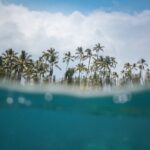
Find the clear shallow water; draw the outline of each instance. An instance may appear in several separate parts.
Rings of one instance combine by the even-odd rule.
[[[58,93],[42,92],[40,93],[15,90],[8,88],[0,87],[0,150],[34,150],[32,149],[40,150],[150,150],[150,92],[149,88],[139,91],[134,91],[127,94],[122,92],[121,93],[104,96],[82,97]]]

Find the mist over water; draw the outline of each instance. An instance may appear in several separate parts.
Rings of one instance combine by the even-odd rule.
[[[111,91],[93,91],[93,95],[90,90],[86,92],[84,91],[68,88],[51,87],[47,88],[41,87],[25,87],[16,85],[12,87],[7,85],[3,86],[1,84],[0,89],[0,149],[5,150],[18,150],[16,149],[27,150],[40,149],[47,150],[51,149],[54,150],[118,150],[149,150],[150,148],[150,90],[149,86],[132,89],[128,89]]]

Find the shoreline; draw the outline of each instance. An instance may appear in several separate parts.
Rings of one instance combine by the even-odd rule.
[[[94,97],[99,96],[103,97],[113,95],[126,94],[135,92],[139,92],[145,90],[150,90],[150,84],[146,85],[127,85],[122,87],[120,86],[111,87],[99,88],[92,87],[90,88],[84,88],[83,86],[63,85],[62,83],[61,85],[57,84],[52,84],[48,85],[40,84],[30,85],[32,84],[24,85],[14,82],[0,82],[0,88],[2,89],[6,89],[10,91],[24,92],[27,93],[47,93],[56,94],[69,95],[81,97]]]

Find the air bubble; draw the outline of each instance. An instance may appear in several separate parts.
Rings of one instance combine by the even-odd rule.
[[[45,100],[49,102],[50,101],[52,101],[53,97],[51,93],[46,93],[45,96]]]
[[[18,103],[23,104],[25,103],[25,98],[23,97],[19,97],[18,99]]]
[[[119,103],[123,104],[127,102],[131,99],[131,95],[129,94],[119,94],[121,95],[114,96],[113,102],[114,101],[115,103]]]
[[[7,97],[6,101],[8,104],[12,104],[14,101],[12,97]]]

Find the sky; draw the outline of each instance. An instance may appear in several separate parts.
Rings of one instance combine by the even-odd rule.
[[[105,47],[103,55],[109,55],[117,58],[119,68],[123,67],[123,64],[127,62],[137,62],[141,58],[146,59],[150,65],[150,0],[73,0],[10,0],[0,0],[0,54],[10,47],[17,51],[25,50],[36,58],[41,55],[42,51],[46,50],[51,47],[54,47],[60,54],[62,56],[64,52],[69,50],[74,52],[77,47],[81,45],[84,49],[88,48],[92,48],[95,44],[100,43]]]
[[[13,4],[22,5],[32,10],[44,10],[53,12],[57,11],[70,12],[77,11],[75,10],[81,11],[85,13],[89,13],[92,11],[99,10],[116,11],[123,11],[127,12],[140,11],[144,10],[149,9],[150,5],[150,0],[3,0],[3,3],[7,4]]]

